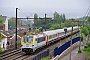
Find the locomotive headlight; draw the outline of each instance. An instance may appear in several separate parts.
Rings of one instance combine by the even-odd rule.
[[[34,46],[33,44],[32,47]]]

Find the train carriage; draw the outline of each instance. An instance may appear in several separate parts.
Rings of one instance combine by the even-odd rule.
[[[43,33],[33,35],[27,36],[22,37],[22,38],[21,42],[22,46],[21,48],[22,52],[29,53],[35,52],[36,50],[44,46],[49,45],[49,44],[61,39],[62,38],[66,37],[65,36],[65,33],[64,28],[62,29],[60,29],[48,31],[42,32]],[[70,28],[67,28],[66,36],[67,36],[71,34],[72,27],[68,27]],[[76,27],[73,27],[73,33],[76,33],[78,30],[78,26],[74,26]]]

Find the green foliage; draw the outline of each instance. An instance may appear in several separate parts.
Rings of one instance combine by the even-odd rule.
[[[78,24],[78,22],[71,22],[71,20],[67,20],[69,21],[65,21],[64,25],[65,23],[65,27],[77,26]]]
[[[82,32],[86,37],[89,33],[87,26],[85,26],[82,28]]]
[[[86,44],[89,48],[90,46],[90,42],[87,42]]]
[[[31,34],[32,33],[28,32],[26,34],[27,36]]]
[[[86,40],[86,36],[83,32],[82,34],[82,38],[83,36],[84,40]]]
[[[83,52],[80,50],[78,50],[78,54],[81,54]]]
[[[0,33],[0,43],[2,41],[1,32]]]
[[[2,41],[2,37],[0,37],[0,43]]]
[[[50,56],[47,56],[47,57],[40,59],[43,60],[50,60]]]
[[[88,21],[90,25],[90,17],[88,17]]]
[[[31,28],[31,26],[32,25],[28,24],[28,27]]]
[[[36,32],[34,33],[39,33],[41,31],[38,29],[34,31]]]
[[[39,28],[40,32],[43,32],[45,30],[42,28],[43,27]]]
[[[38,24],[38,19],[35,19],[36,18],[38,18],[38,16],[35,12],[34,17],[34,27],[35,26],[39,25]]]
[[[54,27],[50,27],[50,30],[54,30]]]
[[[59,29],[60,29],[60,24],[53,24],[50,28],[50,30]]]
[[[86,45],[89,45],[90,43],[90,42],[87,42]]]
[[[90,56],[88,56],[88,59],[90,60]]]
[[[90,52],[90,47],[87,47],[86,49],[85,47],[83,51],[88,52]]]
[[[64,23],[66,19],[65,16],[65,14],[61,14],[61,15],[55,11],[56,12],[52,15],[54,15],[54,19],[50,18],[52,19],[47,19],[47,16],[46,18],[46,22],[45,19],[34,19],[34,27],[40,27],[45,28],[45,21],[46,23],[46,29],[51,29],[51,26],[55,24],[61,24],[61,28],[62,27],[62,23]],[[35,12],[34,17],[34,18],[38,18],[38,16]],[[40,17],[39,16],[39,18],[40,18]],[[43,16],[43,18],[44,18],[44,17]]]
[[[8,21],[8,25],[12,27],[13,28],[17,27],[16,26],[16,18],[14,17],[10,18]],[[21,25],[21,20],[19,18],[17,21],[18,25]]]
[[[4,19],[0,14],[0,24],[3,24],[4,23]]]
[[[61,28],[64,28],[65,26],[65,24],[63,23],[61,23]]]
[[[5,51],[1,48],[0,47],[0,52],[4,52]]]

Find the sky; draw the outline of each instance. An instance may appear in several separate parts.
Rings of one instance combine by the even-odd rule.
[[[85,16],[85,14],[87,10],[90,5],[90,0],[0,0],[0,14],[3,15],[10,17],[15,17],[16,13],[15,15],[16,11],[15,13],[16,10],[14,9],[18,8],[18,17],[28,17],[26,16],[31,17],[33,17],[34,13],[37,13],[39,17],[44,17],[45,12],[47,15],[47,17],[53,17],[53,14],[55,11],[59,13],[59,14],[64,13],[66,16],[66,18],[77,18]]]

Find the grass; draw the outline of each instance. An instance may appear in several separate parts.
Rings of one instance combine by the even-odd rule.
[[[90,60],[90,56],[88,56],[88,59]]]
[[[43,60],[50,60],[50,56],[47,56],[47,57],[40,59]]]
[[[90,42],[88,42],[87,41],[86,46],[84,49],[85,52],[90,52]]]

